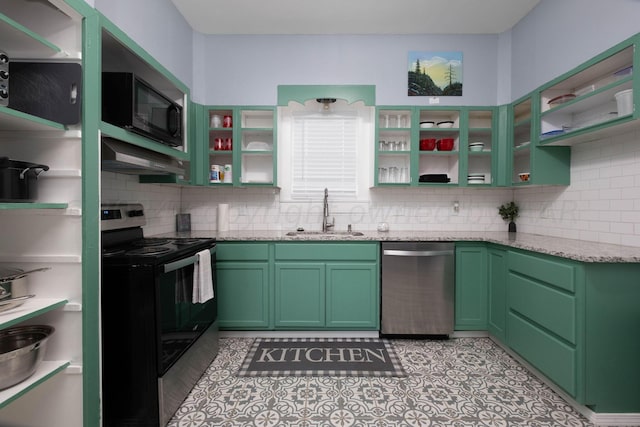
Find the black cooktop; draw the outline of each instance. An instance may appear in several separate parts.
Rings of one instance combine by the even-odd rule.
[[[167,261],[171,259],[193,255],[202,250],[215,246],[215,239],[203,238],[142,238],[112,245],[103,245],[102,254],[103,262],[123,262],[127,263],[142,262],[158,262]],[[106,231],[103,235],[103,241],[109,239],[105,237]]]

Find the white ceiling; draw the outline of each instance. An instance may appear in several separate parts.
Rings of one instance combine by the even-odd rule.
[[[194,30],[206,34],[498,34],[511,28],[537,5],[540,0],[171,0]]]

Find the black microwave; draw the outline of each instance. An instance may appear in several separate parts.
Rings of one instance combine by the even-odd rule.
[[[174,102],[133,73],[121,72],[102,72],[102,121],[127,129],[171,146],[182,146],[182,107]]]

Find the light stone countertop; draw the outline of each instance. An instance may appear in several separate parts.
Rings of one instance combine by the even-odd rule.
[[[229,231],[225,232],[205,231],[197,231],[161,234],[161,237],[201,237],[214,238],[218,241],[224,242],[237,241],[264,241],[293,242],[316,241],[320,242],[393,241],[476,241],[493,243],[509,247],[533,251],[539,253],[552,255],[583,262],[596,263],[640,263],[640,247],[624,246],[523,233],[491,232],[461,232],[445,231],[441,232],[417,231],[391,231],[387,232],[369,231],[362,231],[363,236],[348,236],[337,234],[320,234],[287,236],[287,231],[265,231]]]

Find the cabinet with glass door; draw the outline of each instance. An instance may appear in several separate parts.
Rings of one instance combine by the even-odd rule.
[[[417,167],[418,185],[458,185],[460,181],[460,170],[461,118],[461,111],[457,108],[445,109],[440,108],[418,109],[418,152]]]
[[[244,107],[239,110],[240,123],[239,134],[239,161],[238,165],[239,171],[238,178],[233,181],[242,185],[276,186],[276,142],[275,107],[264,106],[266,107]]]
[[[213,107],[208,110],[208,151],[209,155],[208,170],[208,181],[210,185],[216,186],[233,185],[233,165],[234,161],[233,151],[235,115],[235,111],[233,107]],[[232,173],[226,173],[228,169]]]
[[[414,150],[412,146],[412,124],[413,110],[409,107],[378,107],[376,125],[376,169],[375,184],[379,186],[407,186],[411,184],[412,166],[411,155]]]
[[[511,141],[512,145],[511,178],[512,185],[526,185],[531,182],[532,134],[532,101],[530,97],[515,102],[511,107],[512,127],[512,136]]]
[[[495,131],[497,118],[493,107],[486,108],[473,108],[468,110],[466,124],[463,141],[467,143],[463,146],[463,151],[466,156],[466,172],[467,170],[466,182],[468,186],[490,186],[496,182],[495,163],[495,152],[494,148],[497,144],[495,138]]]
[[[270,106],[250,107],[217,107],[208,107],[208,126],[209,184],[213,186],[245,186],[249,185],[270,186],[276,185],[276,147],[275,108]]]

